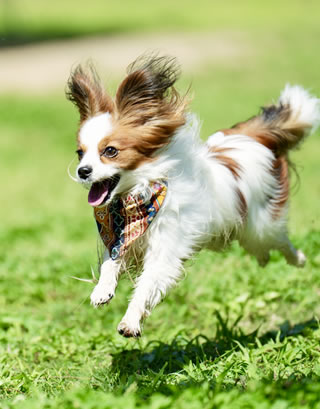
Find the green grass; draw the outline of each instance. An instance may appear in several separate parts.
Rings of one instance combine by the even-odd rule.
[[[294,242],[305,251],[309,258],[308,266],[302,270],[287,266],[282,257],[275,252],[270,263],[264,271],[236,245],[224,254],[203,252],[192,262],[187,263],[187,276],[155,311],[146,323],[143,338],[138,341],[122,339],[116,332],[116,326],[125,310],[132,287],[128,279],[121,280],[116,297],[107,308],[93,310],[87,301],[92,285],[71,280],[70,276],[89,277],[91,265],[95,266],[95,226],[86,201],[86,193],[66,177],[66,167],[74,155],[74,133],[77,119],[73,107],[57,97],[37,99],[8,98],[0,102],[1,124],[2,177],[4,197],[1,231],[1,256],[0,335],[1,345],[0,388],[3,399],[2,408],[54,408],[163,407],[192,408],[202,404],[205,408],[272,407],[273,403],[292,408],[315,403],[320,389],[320,328],[316,317],[320,316],[319,298],[320,286],[319,266],[320,224],[317,198],[320,186],[316,171],[318,165],[319,135],[311,137],[296,157],[304,161],[300,191],[294,197],[290,224]],[[216,120],[206,117],[206,128],[216,129],[220,123],[229,120],[225,110],[229,103],[235,111],[240,101],[230,101],[228,87],[223,97],[223,84],[218,89],[220,103],[214,109]],[[204,74],[194,84],[198,102],[194,104],[196,110],[206,112],[207,96],[218,87],[207,83],[208,77]],[[253,110],[258,91],[243,89],[239,99],[251,96],[238,110],[246,113]]]
[[[186,277],[155,310],[145,324],[143,336],[140,340],[126,340],[117,334],[116,327],[125,311],[132,289],[130,281],[127,277],[120,282],[116,297],[108,307],[97,310],[90,307],[88,298],[92,285],[73,280],[69,276],[90,277],[90,266],[96,266],[96,228],[84,191],[67,177],[67,166],[74,157],[77,115],[73,107],[60,95],[34,97],[0,96],[0,144],[2,187],[0,242],[0,408],[21,409],[77,408],[90,409],[121,408],[181,408],[266,409],[319,408],[320,384],[320,286],[319,133],[313,135],[293,157],[298,166],[301,182],[299,190],[293,195],[289,223],[292,241],[308,255],[308,265],[302,270],[288,266],[278,253],[273,253],[270,264],[264,269],[235,244],[225,253],[202,252],[186,265]],[[213,17],[218,26],[227,28],[227,17],[239,24],[254,45],[250,59],[216,63],[182,79],[178,85],[183,90],[192,82],[193,108],[204,122],[202,136],[254,114],[259,106],[277,97],[285,82],[300,83],[320,95],[317,14],[310,11],[316,2],[294,2],[292,8],[286,0],[268,12],[259,28],[255,16],[259,16],[258,3],[247,2],[230,13],[228,7],[219,6],[221,19]],[[188,27],[195,30],[203,20],[203,28],[210,28],[205,12],[201,8]],[[183,26],[183,17],[188,12],[172,3],[172,17]],[[120,8],[111,7],[108,19],[118,13],[129,30]],[[140,2],[131,24],[137,24],[140,7],[146,3]],[[38,24],[49,24],[49,11]],[[187,2],[190,22],[194,7]],[[67,2],[64,15],[69,18],[71,10]],[[52,14],[52,26],[58,27],[57,19]],[[155,3],[156,11],[167,3]],[[111,89],[115,89],[116,79],[112,79]]]

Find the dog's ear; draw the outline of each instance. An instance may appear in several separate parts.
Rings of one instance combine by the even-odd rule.
[[[183,121],[182,117],[185,106],[184,99],[181,98],[173,86],[179,77],[180,71],[176,63],[176,59],[169,57],[160,57],[153,55],[151,56],[143,56],[138,59],[128,67],[128,75],[120,85],[117,91],[115,101],[118,118],[124,122],[139,126],[153,121],[166,120],[168,124],[170,120],[178,120],[180,126]]]
[[[84,68],[80,65],[76,67],[74,71],[72,72],[68,81],[66,94],[67,98],[76,105],[79,110],[80,116],[80,121],[82,122],[91,117],[100,113],[110,112],[114,111],[113,102],[110,96],[106,94],[94,67],[90,63]]]

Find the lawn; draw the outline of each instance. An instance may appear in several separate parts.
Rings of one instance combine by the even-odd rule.
[[[42,96],[0,95],[0,141],[2,184],[2,219],[0,227],[1,250],[0,255],[0,408],[28,409],[71,408],[95,409],[116,408],[182,408],[265,409],[320,408],[320,283],[319,132],[308,139],[300,150],[292,155],[299,168],[300,186],[294,183],[289,224],[293,242],[307,254],[308,262],[303,270],[288,266],[278,253],[273,253],[269,264],[264,270],[235,243],[227,252],[218,254],[204,251],[186,264],[186,277],[155,310],[145,324],[142,339],[129,341],[117,334],[116,327],[125,311],[133,286],[126,275],[120,282],[116,296],[109,306],[95,311],[88,303],[92,284],[76,281],[70,277],[90,278],[90,267],[96,268],[96,228],[84,191],[67,177],[67,167],[74,157],[77,114],[61,93]],[[220,62],[182,78],[178,87],[183,90],[192,82],[192,108],[203,120],[203,139],[216,129],[230,125],[255,113],[259,106],[276,98],[286,82],[301,83],[320,96],[318,41],[320,29],[315,23],[319,15],[320,7],[310,13],[316,2],[309,1],[306,10],[298,0],[288,8],[271,6],[260,26],[253,16],[262,16],[258,5],[248,0],[238,16],[243,18],[238,28],[251,38],[254,47],[250,61]],[[203,9],[193,21],[191,5],[188,17],[194,25],[185,22],[184,29],[198,29],[202,20],[206,29],[210,28]],[[220,7],[221,15],[220,28],[228,29],[228,4]],[[131,24],[138,26],[139,18],[133,16]],[[233,9],[231,20],[235,22],[237,9]],[[115,88],[117,78],[112,78],[111,89]],[[273,32],[267,30],[269,21]],[[49,10],[43,21],[51,15]],[[119,8],[112,12],[121,14]]]

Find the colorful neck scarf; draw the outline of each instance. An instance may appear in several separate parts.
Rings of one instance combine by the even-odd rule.
[[[124,198],[116,197],[110,204],[103,206],[94,208],[94,214],[100,236],[104,244],[109,251],[110,257],[114,260],[123,255],[134,241],[143,235],[160,209],[164,201],[167,191],[167,186],[166,182],[152,182],[150,185],[152,195],[148,202],[144,200],[141,194],[134,196],[130,194]]]

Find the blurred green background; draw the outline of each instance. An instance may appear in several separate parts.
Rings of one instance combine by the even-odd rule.
[[[126,33],[159,30],[163,32],[169,30],[218,30],[222,28],[262,31],[290,32],[290,30],[297,32],[301,28],[310,30],[318,27],[318,4],[317,0],[297,1],[280,1],[272,0],[258,3],[252,0],[241,1],[229,0],[223,2],[217,1],[202,0],[197,3],[191,0],[185,0],[185,2],[164,0],[160,2],[141,0],[133,5],[131,0],[115,1],[93,0],[90,4],[75,0],[57,0],[53,2],[29,0],[2,0],[1,9],[4,23],[0,31],[2,35],[8,36],[7,40],[18,39],[35,39],[39,40],[56,38],[75,37],[81,35]]]
[[[320,392],[319,307],[320,281],[319,132],[309,138],[299,152],[292,153],[302,182],[293,188],[289,227],[292,239],[308,255],[308,265],[302,270],[287,266],[279,254],[274,253],[270,264],[263,270],[235,244],[228,252],[221,254],[203,252],[186,265],[186,277],[146,321],[143,338],[139,341],[122,339],[116,332],[116,326],[124,313],[132,288],[127,277],[120,282],[116,297],[109,306],[97,311],[90,307],[88,299],[92,285],[71,280],[69,276],[90,277],[90,268],[96,266],[96,229],[84,190],[67,177],[67,167],[74,158],[78,113],[64,98],[65,85],[72,65],[92,57],[109,91],[113,94],[125,73],[126,65],[143,52],[153,50],[177,56],[184,72],[177,88],[184,92],[191,83],[191,109],[201,117],[203,139],[219,128],[227,127],[256,113],[259,107],[276,99],[286,83],[299,83],[320,97],[319,1],[192,1],[79,1],[1,0],[0,9],[0,157],[2,188],[0,238],[0,376],[1,408],[82,408],[137,407],[222,408],[317,407]]]

